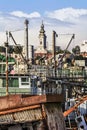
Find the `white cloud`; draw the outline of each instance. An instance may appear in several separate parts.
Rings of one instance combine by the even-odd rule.
[[[28,14],[21,11],[14,11],[10,13],[11,15],[22,18],[22,17],[27,18],[35,18],[40,17],[40,14],[37,12],[35,12]]]
[[[38,12],[34,12],[30,14],[29,13],[29,18],[35,18],[40,17],[40,14]]]
[[[45,15],[50,18],[54,18],[62,21],[74,22],[75,21],[80,17],[86,15],[87,15],[87,9],[80,9],[68,8],[65,8],[57,10],[50,12],[45,12]]]
[[[55,30],[58,34],[63,33],[71,33],[69,34],[75,33],[76,35],[75,41],[74,45],[73,43],[70,45],[75,46],[75,44],[77,44],[81,43],[83,40],[87,40],[87,11],[86,9],[82,9],[64,8],[66,9],[62,9],[56,10],[52,12],[46,12],[44,16],[39,16],[41,15],[37,12],[33,12],[30,14],[19,11],[14,11],[10,13],[6,13],[0,12],[0,32],[4,32],[5,35],[5,33],[6,30],[13,31],[13,30],[24,29],[24,22],[25,18],[29,19],[29,44],[31,44],[35,45],[35,46],[39,44],[39,40],[38,35],[39,37],[39,32],[42,21],[43,20],[45,27],[45,29],[47,37],[47,42],[49,46],[52,46],[52,31]],[[18,44],[23,44],[24,42],[24,30],[18,32],[18,31],[13,33],[13,35]],[[60,35],[57,39],[57,45],[61,45],[60,46],[65,48],[67,43],[68,43],[71,37],[67,38],[67,42],[65,44],[65,40],[64,35],[62,38],[61,36],[62,42],[60,40]],[[0,43],[4,43],[2,42],[5,41],[6,37],[3,33],[0,33]]]

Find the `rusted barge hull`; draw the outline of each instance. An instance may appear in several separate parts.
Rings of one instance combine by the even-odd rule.
[[[63,100],[63,96],[62,94],[58,95],[59,94],[56,94],[52,95],[19,95],[10,95],[2,97],[0,97],[0,125],[9,125],[9,126],[13,124],[29,123],[36,122],[41,122],[38,124],[41,126],[41,130],[43,125],[40,125],[45,123],[43,130],[47,129],[52,130],[50,129],[54,128],[54,130],[65,130],[65,125],[63,116],[61,108],[61,103]],[[39,130],[38,126],[36,124],[36,130]],[[33,127],[32,125],[32,129],[34,129]],[[44,127],[48,126],[47,127],[47,128]]]
[[[39,104],[39,105],[42,104],[47,103],[58,102],[62,102],[63,100],[63,95],[62,94],[58,95],[59,94],[56,94],[52,95],[30,95],[32,96],[28,95],[11,95],[0,97],[0,112],[6,110],[4,111],[13,109],[18,108],[16,109],[26,107],[28,106],[31,106]]]

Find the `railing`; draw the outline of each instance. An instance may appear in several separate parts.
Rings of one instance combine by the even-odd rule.
[[[87,76],[87,70],[77,69],[73,69],[71,68],[67,69],[69,68],[65,69],[56,68],[56,71],[54,67],[53,69],[52,66],[44,66],[36,65],[32,65],[30,69],[29,68],[29,75],[34,75],[42,77],[56,77],[54,76],[59,77],[83,77]],[[15,73],[18,74],[28,74],[26,71],[21,70],[20,73],[19,72],[19,71]],[[4,72],[0,71],[0,74],[4,73],[5,75],[5,70],[3,71]]]
[[[56,77],[83,77],[87,76],[87,70],[80,70],[82,69],[77,70],[65,69],[56,69]],[[47,76],[51,77],[55,77],[55,69],[51,69],[53,68],[49,69],[48,74],[47,72]]]
[[[83,79],[85,79],[86,86],[87,84],[87,79],[86,81],[87,77],[86,79],[87,75],[87,70],[77,69],[78,70],[72,69],[62,69],[56,68],[56,76],[55,73],[55,68],[50,67],[52,66],[47,67],[49,66],[32,66],[32,67],[29,71],[29,76],[31,77],[33,76],[40,77],[43,83],[47,78],[51,77],[49,78],[56,78],[54,77],[59,78],[66,78],[64,79],[71,78],[76,80],[74,81],[79,81],[77,80],[81,78],[80,77]],[[28,90],[24,92],[20,90],[22,90],[21,87],[19,92],[15,87],[14,91],[9,92],[12,94],[14,93],[15,95],[15,93],[30,94],[40,95],[43,94],[51,94],[49,93],[53,94],[55,93],[59,94],[62,93],[62,89],[60,85],[59,87],[59,84],[54,83],[53,87],[52,84],[46,86],[46,85],[40,87],[36,87],[38,86],[34,84],[33,87],[32,85],[30,89],[32,90],[26,89]],[[1,92],[0,93],[1,93],[5,95],[5,91],[3,91]],[[66,85],[68,83],[64,81]],[[2,74],[0,77],[1,80],[2,76]],[[12,75],[9,75],[10,79],[11,78],[10,76]],[[15,77],[14,75],[13,77]],[[17,78],[17,75],[16,76]],[[1,90],[1,87],[0,89]],[[10,91],[10,88],[9,89]]]

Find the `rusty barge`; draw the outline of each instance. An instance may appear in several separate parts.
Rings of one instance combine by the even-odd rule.
[[[63,96],[62,94],[58,95],[59,94],[52,95],[48,94],[50,95],[16,95],[11,95],[0,97],[0,130],[15,130],[13,129],[20,130],[55,130],[65,130],[65,123],[61,107],[61,103],[63,100]]]

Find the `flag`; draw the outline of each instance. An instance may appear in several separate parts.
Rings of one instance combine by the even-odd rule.
[[[14,75],[15,73],[15,71],[14,70],[10,70],[12,71],[9,73]]]

